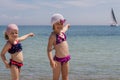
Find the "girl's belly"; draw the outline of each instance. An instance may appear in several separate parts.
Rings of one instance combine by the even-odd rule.
[[[67,50],[60,50],[59,52],[59,50],[55,52],[55,55],[60,58],[61,58],[65,57],[69,55],[69,51]]]
[[[13,59],[15,61],[19,62],[23,62],[23,56],[22,52],[19,52],[11,55],[11,59]]]
[[[55,46],[55,55],[60,58],[61,58],[65,57],[69,55],[69,51],[67,42],[65,41]]]

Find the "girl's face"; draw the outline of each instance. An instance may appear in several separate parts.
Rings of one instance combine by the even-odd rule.
[[[11,40],[15,40],[18,36],[18,30],[11,30],[8,35],[10,41]]]
[[[58,33],[63,29],[63,23],[57,22],[52,26],[54,27],[54,31]]]

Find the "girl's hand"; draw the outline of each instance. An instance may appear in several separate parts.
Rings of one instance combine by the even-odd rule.
[[[9,64],[5,64],[6,68],[10,68],[10,65]]]
[[[50,62],[50,64],[53,69],[56,68],[57,65],[55,61],[51,61],[53,62]]]
[[[35,36],[34,33],[29,33],[30,38],[31,37]]]
[[[65,32],[70,28],[70,24],[66,24],[63,29],[62,31]]]
[[[70,24],[66,24],[67,27],[70,28]]]

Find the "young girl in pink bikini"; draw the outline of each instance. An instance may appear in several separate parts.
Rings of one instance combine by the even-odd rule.
[[[11,72],[11,76],[12,80],[19,80],[20,70],[23,65],[23,57],[22,50],[22,46],[20,42],[28,38],[29,37],[31,37],[35,35],[32,33],[27,34],[21,37],[18,37],[18,30],[19,32],[17,25],[15,24],[9,24],[6,29],[5,34],[5,38],[7,41],[3,48],[1,52],[1,57],[7,69],[8,68],[9,68]],[[8,62],[8,61],[5,56],[5,55],[8,51],[9,52],[11,56],[10,62]]]
[[[47,50],[48,56],[50,63],[51,66],[53,70],[53,80],[59,80],[60,74],[62,74],[62,80],[68,80],[69,63],[70,58],[68,44],[66,40],[66,36],[65,33],[68,29],[70,26],[69,24],[65,25],[64,26],[65,21],[64,17],[60,14],[53,14],[52,19],[51,17],[51,22],[53,30],[53,31],[50,36],[49,38]],[[55,54],[53,58],[52,53],[53,48],[55,50]]]

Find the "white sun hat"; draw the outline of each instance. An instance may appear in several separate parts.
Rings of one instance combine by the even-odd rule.
[[[11,30],[19,30],[17,25],[15,24],[9,24],[7,27],[5,32],[8,33],[10,33]]]
[[[57,13],[55,14],[53,14],[51,18],[51,25],[52,25],[59,21],[62,23],[64,23],[66,20],[65,19],[61,14]]]

